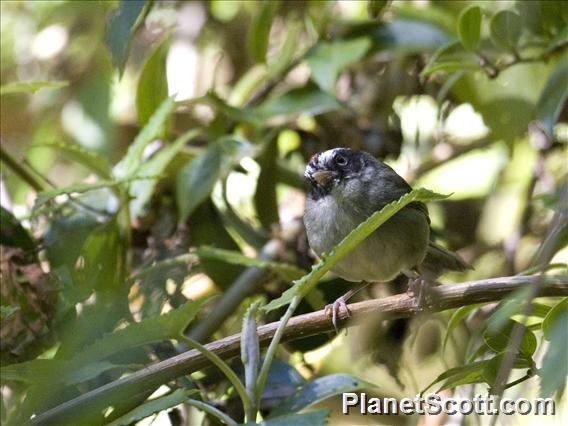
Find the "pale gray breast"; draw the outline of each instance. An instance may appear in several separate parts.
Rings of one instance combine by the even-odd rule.
[[[402,271],[410,269],[423,261],[427,249],[429,236],[429,227],[426,217],[416,209],[406,208],[400,212],[384,224],[364,241],[332,269],[336,274],[349,281],[367,281],[374,282],[391,280]],[[346,205],[339,205],[335,198],[327,196],[316,200],[308,200],[304,217],[310,247],[319,255],[328,252],[365,218]]]

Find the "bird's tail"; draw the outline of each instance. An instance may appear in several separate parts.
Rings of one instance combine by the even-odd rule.
[[[420,266],[421,269],[429,275],[437,277],[446,271],[456,271],[461,272],[473,269],[471,265],[466,262],[457,254],[433,242],[430,240],[426,256],[423,262]]]

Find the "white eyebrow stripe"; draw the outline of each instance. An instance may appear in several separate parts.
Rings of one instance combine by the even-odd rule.
[[[318,162],[321,164],[326,164],[331,161],[333,157],[336,150],[335,148],[326,151],[320,154],[318,158]]]

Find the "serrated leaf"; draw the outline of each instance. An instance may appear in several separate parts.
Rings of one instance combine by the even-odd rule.
[[[304,384],[299,390],[280,405],[271,413],[270,418],[272,418],[292,412],[297,412],[326,399],[332,396],[364,388],[376,388],[376,386],[348,374],[333,374],[318,378]]]
[[[104,335],[93,343],[85,348],[68,360],[46,360],[38,359],[24,363],[11,365],[2,369],[2,376],[12,380],[24,381],[35,380],[40,380],[46,383],[50,381],[66,382],[82,369],[111,355],[127,349],[168,339],[174,339],[178,337],[195,317],[200,307],[208,299],[203,299],[199,301],[189,301],[165,314],[149,318]]]
[[[470,305],[461,307],[455,310],[449,320],[444,336],[442,348],[442,352],[445,352],[447,342],[452,332],[470,312],[482,306],[481,304]]]
[[[253,402],[256,398],[256,384],[259,372],[260,358],[260,354],[259,339],[257,329],[256,317],[260,302],[254,302],[247,310],[243,319],[241,338],[241,360],[244,366],[245,380],[245,385],[248,396]]]
[[[169,38],[159,44],[150,55],[142,67],[142,69],[138,83],[136,93],[136,105],[139,125],[144,126],[163,101],[168,97],[168,88],[166,76],[166,58],[169,47]]]
[[[52,149],[60,152],[69,158],[81,164],[104,179],[112,179],[112,173],[110,163],[106,157],[102,156],[96,152],[88,150],[76,144],[68,143],[44,143],[40,144],[34,144],[29,149],[44,148]]]
[[[276,309],[289,303],[295,295],[305,296],[329,270],[360,243],[391,217],[408,204],[414,201],[420,201],[425,202],[447,198],[449,195],[441,195],[425,189],[422,188],[413,190],[387,205],[381,210],[376,212],[350,232],[335,248],[328,253],[322,255],[320,262],[312,267],[312,272],[293,282],[293,286],[284,292],[279,298],[272,301],[262,309],[269,311]]]
[[[272,25],[272,21],[279,7],[279,1],[266,1],[259,4],[258,10],[251,22],[247,36],[247,46],[249,53],[254,60],[258,62],[265,62],[269,41],[270,30]]]
[[[39,90],[44,89],[57,89],[68,86],[69,82],[67,81],[19,81],[17,82],[7,83],[7,84],[0,86],[0,95],[14,94],[23,93],[35,93]]]
[[[318,85],[324,91],[335,94],[335,84],[338,76],[345,67],[360,60],[367,52],[371,46],[371,40],[366,37],[356,38],[357,39],[329,41],[320,41],[315,47],[310,50],[306,56],[306,61],[311,70],[311,77]]]
[[[277,97],[268,99],[255,109],[258,113],[266,119],[276,116],[283,116],[287,118],[302,113],[316,115],[341,108],[338,101],[330,94],[320,90],[312,85],[308,85],[301,88],[291,90]]]
[[[146,5],[146,0],[121,0],[118,9],[112,12],[107,25],[105,39],[107,45],[110,51],[113,63],[119,69],[119,75],[122,75],[129,51],[132,37],[141,23],[140,17]]]
[[[564,56],[563,60],[556,66],[550,75],[541,94],[536,107],[536,118],[543,126],[546,131],[549,138],[552,138],[554,126],[568,98],[568,56]]]
[[[185,144],[199,135],[201,131],[193,129],[186,132],[180,136],[172,143],[163,147],[148,160],[139,167],[138,173],[143,176],[156,176],[161,175],[172,160],[185,145]],[[156,180],[140,181],[134,181],[130,186],[129,194],[132,198],[130,204],[130,213],[132,218],[138,217],[142,214],[147,203],[151,198],[158,182],[157,178]]]
[[[190,396],[198,392],[196,389],[188,390],[182,389],[178,389],[173,392],[164,396],[147,401],[137,407],[133,410],[116,419],[106,426],[124,426],[132,424],[149,416],[158,412],[170,409],[187,401]]]
[[[472,51],[476,50],[480,42],[481,26],[481,8],[478,6],[472,5],[463,10],[460,15],[458,21],[458,27],[457,31],[460,40],[465,49]]]
[[[281,262],[271,261],[258,258],[254,258],[246,256],[239,252],[235,251],[216,248],[209,246],[201,246],[196,250],[196,254],[202,258],[223,260],[228,263],[239,265],[262,268],[266,268],[280,275],[285,280],[291,280],[296,279],[304,275],[306,271],[303,270],[294,265]]]
[[[144,150],[148,144],[158,137],[162,131],[163,125],[175,108],[175,103],[172,96],[163,101],[159,108],[155,112],[147,123],[136,137],[128,149],[126,154],[116,166],[114,170],[114,176],[120,178],[132,177],[137,171],[142,162],[142,157]]]
[[[518,45],[519,39],[521,34],[522,24],[520,16],[517,13],[510,10],[501,10],[492,16],[490,23],[490,36],[494,44],[501,49],[509,51],[515,51]]]
[[[103,336],[76,356],[70,360],[69,365],[86,365],[87,363],[102,359],[112,354],[122,350],[147,344],[168,339],[175,339],[181,334],[195,317],[201,306],[208,299],[206,298],[197,301],[189,301],[177,308],[170,311],[165,314],[143,320],[129,325],[112,333]]]
[[[292,425],[297,426],[327,426],[327,419],[330,414],[330,410],[322,409],[299,414],[288,414],[275,417],[271,417],[258,423],[247,422],[242,426],[288,426]]]

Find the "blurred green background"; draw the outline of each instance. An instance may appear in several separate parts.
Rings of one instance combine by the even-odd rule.
[[[566,275],[568,231],[565,226],[568,152],[568,5],[560,1],[190,1],[131,1],[3,1],[1,5],[2,313],[2,424],[19,424],[37,414],[156,361],[169,358],[185,349],[165,322],[147,323],[168,312],[181,313],[173,329],[185,329],[199,300],[199,312],[185,333],[205,343],[240,331],[243,313],[253,300],[273,300],[314,263],[301,222],[306,190],[301,174],[312,154],[340,145],[365,150],[394,167],[411,185],[453,195],[448,200],[428,205],[436,240],[459,253],[476,269],[442,278],[441,282],[458,282],[540,271]],[[322,335],[283,346],[278,355],[280,362],[267,387],[266,413],[305,380],[332,373],[349,373],[380,386],[377,396],[413,396],[446,370],[487,355],[480,330],[488,325],[495,303],[465,313],[443,352],[442,343],[452,311],[408,321],[386,322],[376,318],[346,336]],[[565,339],[554,344],[539,326],[559,299],[546,299],[532,329],[540,341],[534,357],[539,368],[546,353],[551,367],[506,392],[527,397],[559,392],[565,383]],[[205,370],[159,387],[154,396],[176,389],[199,389],[199,397],[242,421],[235,394],[216,372]],[[216,421],[185,404],[172,410],[153,413],[140,424],[212,424]],[[322,404],[332,410],[332,424],[431,424],[421,417],[341,417],[337,398]],[[345,291],[349,285],[331,275],[301,306],[302,313],[319,309]],[[109,403],[107,408],[84,415],[84,424],[105,424],[140,405],[149,395]],[[488,389],[481,378],[449,392],[463,396]],[[405,282],[370,289],[373,297],[405,291]],[[146,324],[126,336],[110,337],[137,322]],[[534,418],[517,416],[502,423],[532,423]],[[486,424],[489,419],[462,418],[462,424]],[[551,228],[557,233],[553,244],[542,245]],[[250,264],[246,258],[262,258],[275,262]],[[279,319],[273,314],[259,318],[262,323]],[[566,303],[554,312],[566,318]],[[555,423],[558,417],[537,420]]]

